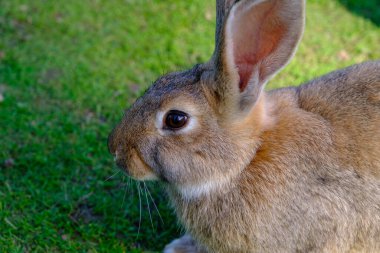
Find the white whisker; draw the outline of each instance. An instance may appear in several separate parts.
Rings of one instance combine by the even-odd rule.
[[[141,226],[142,214],[142,204],[141,197],[140,188],[140,184],[139,182],[135,182],[137,183],[137,187],[139,199],[139,222],[138,231],[136,239],[137,240],[139,236]]]
[[[157,212],[159,216],[162,223],[163,225],[164,223],[164,222],[160,214],[159,210],[156,205],[154,200],[149,190],[149,188],[150,187],[146,186],[147,191],[149,196],[150,197]]]
[[[110,176],[105,180],[103,181],[105,182],[111,179],[117,175],[122,171],[120,170],[117,171],[117,172]]]
[[[148,208],[149,215],[153,231],[155,230],[152,219],[150,208],[149,201],[147,195],[147,187],[144,181],[143,183],[145,192],[145,196]]]
[[[125,190],[121,206],[122,209],[125,202],[126,196],[128,190],[129,184],[127,184],[129,183],[125,184]],[[123,176],[123,184],[125,181],[125,176]]]

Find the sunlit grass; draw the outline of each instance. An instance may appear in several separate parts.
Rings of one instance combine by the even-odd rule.
[[[103,1],[99,0],[64,1],[42,0],[2,0],[0,4],[0,213],[0,252],[140,252],[148,249],[158,251],[181,231],[162,191],[156,183],[148,185],[154,199],[154,205],[144,187],[139,189],[116,169],[106,147],[107,135],[121,117],[124,109],[161,74],[171,71],[186,68],[208,59],[213,50],[214,16],[214,1],[138,0]],[[346,1],[309,0],[307,8],[307,22],[304,38],[293,62],[271,82],[268,88],[296,85],[338,68],[368,60],[380,58],[380,29],[377,22],[380,15],[378,11],[366,15],[366,10]],[[368,6],[377,6],[376,0],[365,0]],[[142,209],[140,222],[140,196]],[[163,220],[156,211],[155,204]]]

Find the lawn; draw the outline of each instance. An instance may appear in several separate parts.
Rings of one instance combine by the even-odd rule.
[[[0,0],[0,252],[158,252],[173,238],[180,235],[182,231],[178,225],[164,193],[157,183],[137,184],[118,171],[106,147],[107,135],[122,116],[124,110],[159,76],[166,72],[183,69],[208,59],[213,50],[214,14],[214,1],[146,0]],[[380,3],[376,0],[309,0],[307,7],[307,23],[303,41],[293,62],[269,84],[269,89],[302,83],[338,68],[368,60],[380,59]]]

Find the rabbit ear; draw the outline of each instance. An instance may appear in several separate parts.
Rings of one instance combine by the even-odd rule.
[[[217,57],[217,55],[220,50],[220,46],[222,46],[222,41],[223,37],[222,32],[223,34],[223,26],[226,14],[228,14],[228,12],[231,7],[235,2],[237,0],[216,0],[216,23],[215,42],[215,46],[214,57]]]
[[[217,1],[217,15],[216,46],[213,58],[218,96],[228,108],[224,108],[233,112],[233,107],[241,111],[249,111],[258,99],[264,87],[265,83],[287,64],[294,54],[295,50],[302,35],[304,26],[304,0],[243,0],[237,1],[225,0]],[[221,8],[228,8],[232,5],[229,10]]]

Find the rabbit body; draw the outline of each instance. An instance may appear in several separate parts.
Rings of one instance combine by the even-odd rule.
[[[293,56],[303,32],[305,0],[217,0],[216,47],[211,60],[187,71],[168,74],[158,79],[148,91],[127,110],[121,123],[114,129],[109,138],[109,148],[119,166],[137,180],[161,180],[166,187],[178,217],[188,234],[165,247],[165,253],[213,252],[218,253],[285,252],[380,252],[380,61],[367,62],[334,72],[299,87],[287,88],[264,92],[265,84],[288,63]]]
[[[265,97],[269,101],[273,101],[271,111],[277,121],[272,128],[263,132],[260,139],[261,143],[252,161],[241,174],[222,189],[204,197],[188,200],[169,188],[171,198],[181,221],[192,235],[212,252],[380,252],[380,61],[365,63],[334,72],[296,88],[285,88],[268,92]]]

